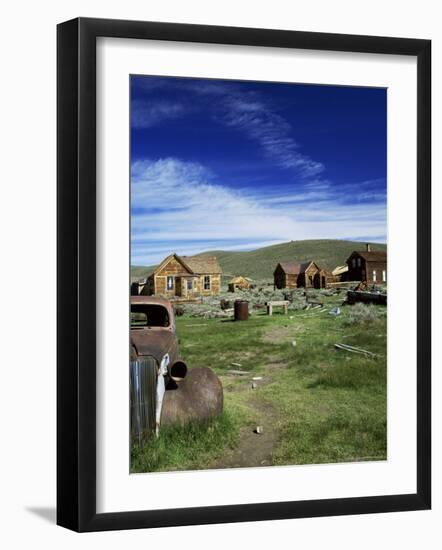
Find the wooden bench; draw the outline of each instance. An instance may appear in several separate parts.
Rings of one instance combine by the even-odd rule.
[[[272,301],[266,302],[267,310],[267,314],[271,316],[273,313],[273,307],[283,307],[284,309],[284,314],[288,314],[288,308],[289,302],[288,300],[284,300],[282,301]]]

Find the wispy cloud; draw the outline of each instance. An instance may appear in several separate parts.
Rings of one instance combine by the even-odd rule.
[[[183,91],[185,95],[181,99],[181,103],[152,102],[138,103],[133,110],[133,124],[135,128],[146,127],[161,123],[166,118],[174,118],[186,115],[191,110],[197,109],[197,104],[194,100],[195,96],[206,101],[205,105],[212,113],[213,119],[244,134],[259,145],[265,157],[280,167],[292,171],[298,176],[304,178],[314,177],[323,172],[325,168],[323,164],[300,151],[301,146],[294,137],[292,125],[255,91],[246,91],[240,86],[231,83],[205,81],[153,79],[149,85],[149,79],[145,79],[145,90],[161,88]]]
[[[261,147],[266,157],[276,162],[281,167],[294,170],[299,175],[306,177],[314,177],[324,170],[323,164],[299,152],[299,145],[292,136],[292,126],[281,116],[262,103],[252,100],[247,101],[239,96],[231,95],[225,99],[226,110],[224,116],[224,121],[227,125],[242,131],[251,139],[255,140]]]
[[[181,103],[166,101],[160,101],[136,100],[131,103],[131,126],[136,129],[152,127],[161,123],[168,119],[173,119],[184,115],[189,109]]]
[[[212,249],[245,250],[291,240],[311,238],[356,238],[359,234],[376,241],[385,231],[385,203],[376,201],[350,204],[345,203],[345,194],[337,194],[336,190],[322,183],[318,190],[320,197],[308,194],[315,191],[308,186],[282,190],[278,201],[277,187],[273,198],[259,193],[251,194],[249,190],[237,190],[215,183],[215,175],[200,164],[186,162],[173,158],[135,162],[132,167],[131,189],[132,207],[132,264],[148,265],[155,263],[174,250],[182,254],[190,254]]]

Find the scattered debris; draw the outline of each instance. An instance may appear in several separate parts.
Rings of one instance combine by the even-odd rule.
[[[253,388],[251,389],[256,389],[258,385],[257,384],[256,382],[252,382],[251,387]]]
[[[242,364],[233,362],[232,361],[231,366],[238,367],[242,367]]]
[[[231,370],[227,371],[228,374],[242,376],[251,374],[247,371]]]
[[[262,434],[263,432],[263,427],[261,426],[257,426],[254,431],[254,433],[258,434]]]
[[[369,303],[380,305],[387,305],[387,294],[376,291],[373,292],[369,291],[350,291],[350,289],[347,293],[347,303],[352,305],[358,302]]]
[[[221,299],[220,302],[220,306],[223,311],[229,309],[231,309],[232,305],[232,303],[230,300],[226,299]]]
[[[329,312],[330,315],[337,316],[341,314],[341,310],[340,307],[334,307],[336,308],[332,308]]]
[[[292,342],[292,346],[295,347],[296,347],[297,343],[296,340],[293,340]]]
[[[317,302],[314,300],[310,300],[308,297],[307,299],[307,303],[313,310],[313,308],[324,307],[324,304],[321,302]]]
[[[263,377],[261,376],[256,376],[251,378],[253,379],[251,380],[255,381],[259,381],[263,379]]]
[[[337,344],[334,344],[335,348],[354,353],[365,355],[369,357],[374,358],[377,356],[372,352],[346,344],[340,343],[336,343]]]
[[[185,327],[196,327],[207,326],[207,323],[200,323],[196,324],[186,324]]]

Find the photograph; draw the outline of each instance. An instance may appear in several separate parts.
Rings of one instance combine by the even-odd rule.
[[[382,88],[130,75],[131,286],[130,291],[130,473],[135,473],[374,461],[387,460],[387,90]]]

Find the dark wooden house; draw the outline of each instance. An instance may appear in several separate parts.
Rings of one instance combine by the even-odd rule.
[[[279,289],[290,288],[297,288],[301,287],[308,288],[326,288],[326,272],[322,269],[313,261],[308,262],[301,263],[293,262],[279,262],[276,267],[274,273],[274,286]]]
[[[207,296],[219,294],[221,289],[221,275],[222,271],[216,257],[212,256],[179,256],[176,254],[170,254],[147,278],[146,283],[140,294],[149,295],[158,295],[170,298],[177,297],[188,299],[200,296]]]
[[[372,250],[368,243],[365,251],[354,251],[347,260],[348,270],[347,276],[349,281],[362,281],[368,284],[385,284],[387,281],[387,252],[384,250]]]

